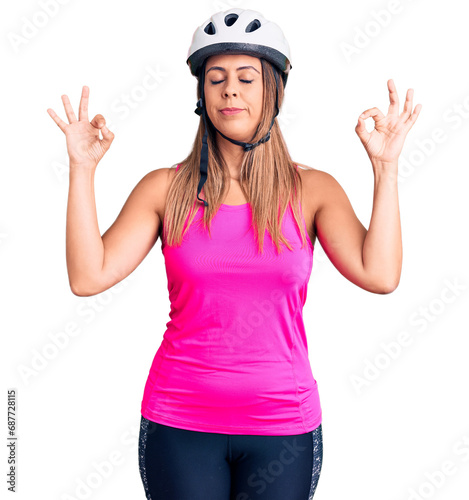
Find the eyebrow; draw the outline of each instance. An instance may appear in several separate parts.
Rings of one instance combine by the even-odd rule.
[[[248,65],[249,66],[244,66],[237,68],[238,72],[239,70],[248,69],[254,69],[257,73],[261,74],[260,73],[257,69],[252,66]],[[226,69],[222,67],[218,66],[214,66],[209,69],[208,70],[206,74],[212,70],[218,70],[226,72]]]

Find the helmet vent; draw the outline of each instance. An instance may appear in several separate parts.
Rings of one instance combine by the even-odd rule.
[[[214,35],[216,32],[215,27],[211,21],[204,29],[205,32],[209,35]]]
[[[250,33],[248,32],[253,32],[260,28],[261,26],[261,24],[259,20],[257,19],[255,19],[247,26],[245,32]]]
[[[226,26],[230,27],[231,26],[235,23],[239,16],[237,14],[233,13],[226,15],[224,21],[226,25]]]

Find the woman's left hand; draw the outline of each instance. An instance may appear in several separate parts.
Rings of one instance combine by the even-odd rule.
[[[399,101],[395,85],[391,78],[387,83],[388,84],[390,105],[386,116],[376,107],[366,110],[359,118],[355,130],[366,150],[371,161],[381,164],[396,163],[402,149],[406,135],[413,126],[421,111],[422,105],[418,104],[412,114],[413,100],[413,89],[408,89],[403,111],[399,116]],[[375,123],[375,127],[370,133],[366,129],[364,120],[369,117],[372,117]]]

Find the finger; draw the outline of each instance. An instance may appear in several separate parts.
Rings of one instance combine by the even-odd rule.
[[[408,126],[408,131],[412,127],[419,115],[423,105],[419,104],[415,107],[414,111],[410,116],[405,123],[406,126]]]
[[[77,120],[72,107],[70,103],[69,99],[67,95],[62,95],[62,99],[66,113],[68,120],[69,118],[69,123],[72,123],[77,121]]]
[[[366,119],[361,116],[359,116],[358,121],[358,123],[355,129],[356,132],[359,137],[363,143],[363,144],[367,144],[369,140],[371,134],[367,131],[365,124],[365,120]]]
[[[400,118],[404,119],[404,123],[408,119],[412,110],[413,106],[413,89],[408,89],[405,102],[403,111],[401,115],[400,114]]]
[[[104,125],[105,127],[106,121],[102,114],[97,114],[92,120],[91,122],[90,122],[92,126],[98,129],[101,129]]]
[[[64,133],[65,133],[65,127],[68,125],[50,108],[46,110],[48,113],[55,122]]]
[[[398,116],[399,112],[399,102],[397,90],[393,80],[391,79],[387,82],[388,84],[390,104],[390,105],[388,109],[388,114],[392,114]]]
[[[79,121],[88,121],[88,112],[89,92],[89,87],[85,86],[83,86],[79,109]]]
[[[375,122],[385,118],[385,117],[381,111],[376,107],[368,109],[359,116],[364,120],[367,118],[372,117]]]
[[[102,134],[103,136],[103,140],[102,138],[101,143],[106,151],[107,150],[108,150],[115,136],[114,133],[109,130],[106,126],[107,125],[103,125],[101,129]]]

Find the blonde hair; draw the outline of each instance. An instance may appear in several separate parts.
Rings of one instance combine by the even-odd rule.
[[[263,253],[264,236],[267,229],[278,252],[281,252],[280,241],[292,250],[291,245],[281,232],[281,223],[290,202],[293,215],[302,237],[302,247],[307,244],[299,206],[302,184],[301,177],[289,153],[276,118],[272,127],[270,140],[244,153],[239,180],[242,192],[251,205],[253,224],[259,252]],[[191,153],[181,163],[167,194],[162,236],[166,245],[180,245],[185,234],[192,223],[198,209],[202,203],[197,198],[197,190],[200,177],[200,157],[205,126],[201,115],[197,132]],[[216,213],[230,185],[230,172],[217,146],[215,129],[208,120],[207,126],[208,160],[206,181],[199,196],[207,201],[209,206],[204,208],[203,223],[210,236],[211,221]],[[251,142],[257,142],[268,132],[275,110],[276,89],[275,68],[267,61],[260,58],[263,76],[264,97],[262,119]],[[278,105],[280,109],[284,96],[284,86],[282,78],[278,75]],[[198,78],[197,97],[201,97],[200,78]],[[187,226],[183,234],[184,224],[188,216]]]

